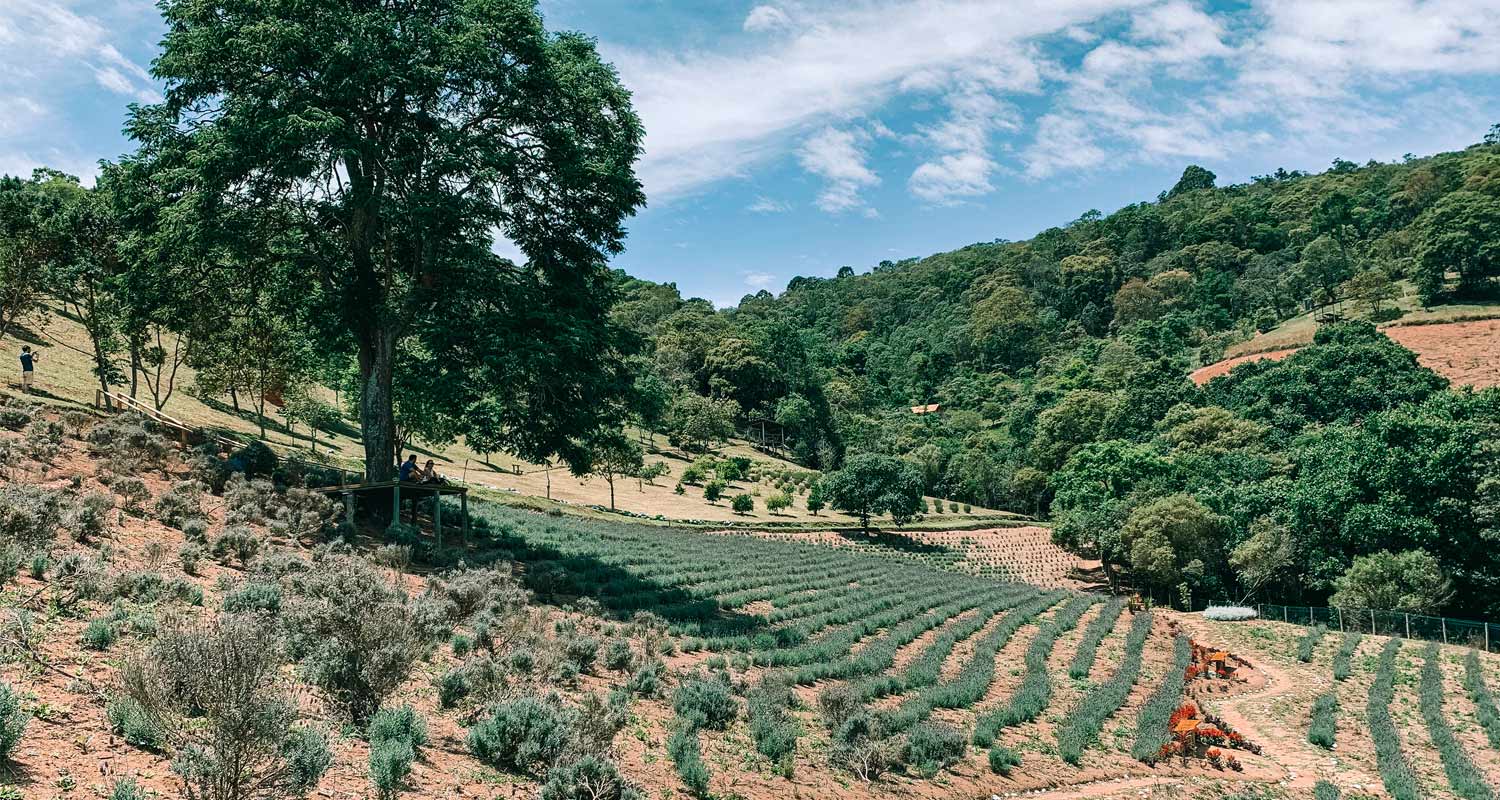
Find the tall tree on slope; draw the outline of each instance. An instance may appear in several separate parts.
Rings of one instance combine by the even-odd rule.
[[[140,145],[125,165],[158,198],[155,213],[138,215],[160,226],[190,221],[209,237],[217,219],[252,208],[285,208],[304,243],[299,269],[276,270],[303,290],[326,347],[352,349],[360,369],[359,399],[367,477],[379,481],[393,475],[396,422],[393,407],[394,372],[422,384],[423,408],[443,434],[461,433],[468,408],[485,403],[484,423],[513,451],[538,461],[554,454],[587,467],[584,439],[630,383],[613,356],[626,345],[606,316],[611,297],[604,258],[623,249],[623,220],[645,201],[633,169],[644,135],[625,89],[586,36],[546,31],[533,0],[163,0],[167,32],[153,73],[166,84],[162,104],[133,108],[127,131]],[[497,231],[519,247],[528,264],[518,267],[491,252]],[[230,269],[243,258],[200,262],[199,270]]]

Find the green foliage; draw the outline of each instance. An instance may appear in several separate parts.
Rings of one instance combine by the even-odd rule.
[[[1335,680],[1342,681],[1346,680],[1351,674],[1351,660],[1363,637],[1360,632],[1347,632],[1342,637],[1332,663],[1332,673]]]
[[[1298,660],[1304,663],[1309,663],[1313,660],[1315,648],[1327,633],[1327,628],[1320,623],[1309,628],[1303,636],[1299,638],[1297,656]]]
[[[1331,605],[1343,609],[1376,609],[1428,614],[1439,611],[1451,596],[1450,585],[1435,558],[1420,549],[1396,554],[1383,550],[1377,553],[1355,558],[1349,569],[1336,582],[1337,591],[1328,599]]]
[[[280,610],[282,599],[282,590],[278,584],[272,583],[249,582],[238,586],[226,593],[223,600],[223,610],[230,613],[239,613],[255,611],[264,611],[274,614]]]
[[[659,659],[654,659],[640,665],[632,675],[626,685],[626,689],[632,694],[644,697],[655,697],[659,695],[665,674],[665,664]]]
[[[1058,751],[1065,762],[1076,765],[1080,762],[1084,749],[1095,741],[1106,718],[1117,710],[1124,702],[1139,675],[1141,654],[1152,626],[1152,616],[1149,612],[1135,615],[1127,636],[1119,668],[1111,677],[1093,687],[1064,718],[1057,730]]]
[[[22,711],[19,698],[9,684],[0,682],[0,765],[8,762],[22,738],[30,719],[30,715]]]
[[[1314,787],[1314,800],[1340,800],[1341,792],[1336,785],[1325,780],[1318,780]]]
[[[711,503],[716,503],[722,496],[728,484],[720,479],[716,478],[709,481],[705,484],[703,495],[706,500]]]
[[[1107,602],[1098,614],[1085,629],[1068,669],[1070,677],[1077,679],[1084,679],[1088,677],[1096,657],[1098,646],[1113,629],[1115,624],[1125,607],[1125,601],[1119,597]]]
[[[1334,747],[1337,727],[1338,695],[1336,690],[1332,690],[1319,696],[1315,701],[1311,711],[1311,721],[1308,733],[1308,741],[1313,744],[1330,750]]]
[[[790,777],[793,758],[801,732],[800,727],[791,712],[795,699],[789,682],[783,677],[768,675],[746,695],[749,728],[757,750],[778,766],[784,776]]]
[[[680,778],[693,796],[701,798],[708,798],[711,772],[703,761],[697,728],[689,723],[676,726],[667,743],[668,753]]]
[[[737,514],[750,514],[754,509],[754,500],[752,496],[746,493],[736,494],[732,499],[731,506],[733,511]]]
[[[12,545],[29,549],[44,549],[51,541],[61,521],[59,498],[55,492],[29,485],[7,482],[0,485],[0,545]]]
[[[107,650],[118,639],[118,631],[114,620],[106,617],[91,620],[85,628],[81,636],[81,643],[90,650],[101,651]]]
[[[926,723],[914,727],[906,737],[904,759],[924,777],[931,778],[944,768],[962,758],[966,750],[965,736],[958,730],[950,726],[931,723]]]
[[[397,796],[421,747],[427,743],[427,730],[424,722],[410,706],[392,709],[388,708],[377,712],[371,719],[367,734],[370,745],[369,770],[371,781],[382,800],[386,800]]]
[[[165,734],[159,721],[151,715],[139,701],[128,695],[113,698],[106,704],[106,715],[112,731],[121,736],[127,744],[147,749],[156,749],[163,743]]]
[[[555,696],[543,698],[523,696],[496,704],[480,722],[469,729],[467,737],[468,748],[480,761],[502,770],[524,773],[535,773],[555,761],[564,751],[570,740],[576,716]]]
[[[1158,758],[1162,747],[1170,741],[1173,735],[1169,724],[1172,713],[1178,708],[1186,679],[1186,672],[1192,657],[1190,640],[1184,633],[1174,637],[1173,659],[1161,683],[1147,699],[1138,712],[1136,724],[1136,734],[1131,750],[1132,757],[1151,764]]]
[[[108,800],[147,800],[148,796],[146,790],[139,786],[133,778],[124,778],[115,782]]]
[[[1500,710],[1497,706],[1495,698],[1486,681],[1477,650],[1470,650],[1465,657],[1465,669],[1464,686],[1469,693],[1476,708],[1476,717],[1484,731],[1492,748],[1500,751]]]
[[[868,529],[870,517],[890,513],[893,522],[899,526],[908,522],[917,512],[923,493],[921,472],[915,464],[894,457],[872,454],[861,454],[849,458],[842,469],[825,476],[820,483],[831,506],[859,518],[862,528]]]
[[[1437,750],[1450,786],[1456,795],[1467,800],[1493,800],[1495,792],[1484,773],[1473,761],[1455,734],[1443,708],[1444,683],[1439,644],[1433,642],[1426,647],[1419,688],[1419,708],[1434,746]]]
[[[1383,647],[1378,663],[1376,674],[1368,694],[1367,713],[1370,734],[1375,746],[1378,768],[1387,792],[1396,800],[1416,800],[1422,796],[1419,782],[1401,748],[1401,737],[1389,710],[1393,702],[1396,661],[1401,645],[1400,639],[1391,638]]]
[[[678,717],[689,720],[696,727],[704,727],[723,731],[738,713],[738,705],[726,682],[713,678],[690,678],[680,682],[673,696],[673,707]]]
[[[996,735],[1002,729],[1035,719],[1047,706],[1051,696],[1052,685],[1048,660],[1058,637],[1075,627],[1079,619],[1096,600],[1091,595],[1072,599],[1058,611],[1050,621],[1042,625],[1030,643],[1024,656],[1026,671],[1020,685],[1012,694],[1008,703],[998,709],[981,715],[975,725],[973,743],[986,748],[993,743]]]
[[[988,765],[991,771],[1002,776],[1009,776],[1012,771],[1022,763],[1020,755],[1013,750],[996,742],[990,746],[987,757]]]

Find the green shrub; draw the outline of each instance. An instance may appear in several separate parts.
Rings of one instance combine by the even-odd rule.
[[[1400,640],[1392,638],[1386,644],[1377,663],[1377,670],[1368,695],[1367,713],[1370,734],[1375,746],[1378,768],[1387,791],[1394,800],[1418,800],[1422,795],[1419,784],[1401,748],[1401,737],[1390,712],[1395,695],[1394,684],[1396,669],[1396,659],[1401,645]]]
[[[832,685],[820,691],[817,698],[820,715],[826,727],[830,732],[837,731],[849,718],[865,707],[862,691],[846,683]]]
[[[1315,648],[1328,631],[1324,625],[1319,624],[1310,628],[1298,641],[1298,660],[1304,663],[1310,663],[1313,659]]]
[[[759,685],[747,694],[747,713],[750,731],[757,750],[779,766],[783,774],[790,777],[793,756],[801,730],[790,710],[795,701],[790,684],[785,678],[768,675],[761,680]]]
[[[1332,673],[1335,680],[1342,681],[1346,680],[1351,674],[1351,660],[1362,639],[1362,634],[1358,632],[1349,632],[1343,636],[1334,657],[1332,665]]]
[[[189,575],[198,575],[199,564],[204,556],[204,550],[199,544],[187,543],[179,549],[179,562],[184,572]]]
[[[382,709],[372,717],[367,733],[370,744],[369,771],[372,784],[376,787],[378,795],[382,800],[397,797],[420,747],[427,743],[427,731],[424,721],[408,706],[394,709]]]
[[[208,520],[201,517],[190,517],[182,522],[181,529],[189,543],[207,544],[208,538]]]
[[[563,651],[565,659],[575,664],[579,672],[589,672],[598,657],[599,641],[591,636],[575,635],[567,638],[563,644]]]
[[[44,549],[50,544],[61,521],[61,514],[58,495],[52,491],[29,485],[6,482],[0,484],[0,542],[30,551]]]
[[[731,501],[731,506],[733,511],[738,514],[748,514],[754,510],[754,498],[750,495],[745,493],[735,494]]]
[[[1156,690],[1141,707],[1137,716],[1136,737],[1132,746],[1132,756],[1138,760],[1152,764],[1158,757],[1162,747],[1170,741],[1172,734],[1168,726],[1172,714],[1179,706],[1186,678],[1184,673],[1191,661],[1191,646],[1187,635],[1180,634],[1174,638],[1173,661]]]
[[[125,778],[117,781],[114,785],[108,800],[147,800],[147,792],[142,788],[131,778]]]
[[[708,798],[711,773],[703,760],[696,727],[689,725],[678,725],[667,742],[668,752],[679,776],[693,796],[701,798]]]
[[[284,791],[293,796],[302,796],[315,786],[331,764],[332,756],[326,737],[319,731],[306,727],[298,727],[287,732],[280,745],[279,753],[285,766]]]
[[[114,622],[106,618],[96,618],[87,624],[81,636],[81,643],[88,649],[98,651],[104,651],[114,644],[118,636],[118,631]]]
[[[0,682],[0,764],[8,763],[21,739],[30,720],[30,715],[22,711],[19,698],[8,684]]]
[[[435,681],[440,703],[443,708],[452,708],[472,693],[472,686],[467,672],[462,667],[447,670]]]
[[[210,551],[212,556],[222,563],[228,564],[231,558],[237,560],[241,566],[247,566],[259,552],[262,542],[261,536],[245,525],[232,525],[227,527],[213,540]]]
[[[204,485],[195,480],[186,480],[175,483],[169,490],[158,497],[153,508],[154,514],[159,521],[170,527],[181,529],[188,519],[203,518],[201,503],[205,489]]]
[[[1443,708],[1444,683],[1439,645],[1434,642],[1425,647],[1425,659],[1419,687],[1419,708],[1434,746],[1437,750],[1450,786],[1456,795],[1467,800],[1494,800],[1495,792],[1482,771],[1473,761],[1454,733]]]
[[[541,789],[540,800],[640,800],[641,794],[622,777],[613,762],[600,756],[586,755],[576,760],[566,763],[549,771],[546,782]]]
[[[689,720],[696,726],[723,731],[735,718],[737,711],[737,703],[727,684],[719,679],[690,678],[679,684],[673,699],[674,710],[678,716]]]
[[[725,481],[716,478],[707,482],[704,487],[703,497],[710,503],[716,503],[722,496],[728,484]]]
[[[80,497],[69,506],[63,516],[62,525],[79,543],[86,543],[104,537],[109,533],[110,527],[109,520],[115,504],[113,495],[100,492],[91,492]]]
[[[1012,771],[1021,764],[1021,756],[1013,750],[999,743],[991,744],[988,754],[988,764],[991,771],[1002,776],[1009,776]]]
[[[1469,693],[1476,708],[1476,717],[1485,732],[1492,747],[1500,751],[1500,709],[1497,709],[1496,701],[1485,679],[1477,650],[1471,649],[1465,659],[1465,673],[1464,686]]]
[[[426,646],[412,620],[407,596],[388,584],[385,575],[360,558],[332,554],[319,562],[317,569],[293,576],[282,599],[280,619],[287,634],[292,656],[300,662],[300,672],[306,681],[323,690],[357,725],[365,725],[389,695],[407,678],[416,662],[423,654]]]
[[[1336,730],[1336,720],[1338,708],[1338,694],[1336,690],[1331,690],[1316,699],[1312,708],[1308,737],[1310,743],[1330,750],[1335,746]]]
[[[249,582],[236,587],[223,597],[223,610],[230,613],[240,613],[256,611],[262,611],[274,614],[280,610],[282,599],[282,590],[278,584],[272,583]]]
[[[924,723],[913,728],[908,735],[905,746],[905,761],[924,777],[931,778],[944,768],[962,758],[966,750],[966,737],[958,730],[947,725]]]
[[[665,664],[659,659],[654,659],[639,666],[626,684],[627,691],[634,695],[650,698],[659,697],[666,669]]]
[[[106,714],[113,731],[120,736],[129,744],[147,749],[156,749],[163,743],[164,732],[157,721],[135,698],[128,696],[120,696],[110,700],[106,707]]]
[[[510,668],[519,673],[528,674],[535,668],[536,658],[534,653],[529,648],[518,648],[511,652],[508,661]]]
[[[467,742],[470,751],[481,761],[496,768],[513,772],[532,773],[553,762],[564,752],[571,738],[575,715],[563,706],[556,696],[546,698],[522,697],[496,704],[487,716],[469,730]]]
[[[625,639],[612,639],[605,650],[604,663],[605,667],[611,670],[619,671],[628,670],[633,659],[633,655],[629,641]]]
[[[122,500],[121,509],[132,516],[139,516],[144,510],[144,505],[151,497],[150,490],[141,478],[131,475],[114,478],[110,487]]]
[[[1341,792],[1337,786],[1325,780],[1319,780],[1315,785],[1313,794],[1314,800],[1340,800]]]
[[[17,546],[12,544],[2,544],[0,548],[0,585],[4,585],[14,579],[19,573],[23,558],[22,550]]]
[[[32,579],[40,581],[45,579],[47,570],[50,564],[48,555],[44,552],[40,552],[33,554],[28,565],[28,573]]]

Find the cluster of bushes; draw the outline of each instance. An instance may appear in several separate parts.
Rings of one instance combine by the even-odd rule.
[[[1477,651],[1471,649],[1465,660],[1465,672],[1464,685],[1475,705],[1477,718],[1493,748],[1500,751],[1500,711],[1497,707],[1496,701],[1485,679]]]
[[[1375,746],[1378,768],[1387,791],[1396,800],[1418,800],[1422,795],[1419,783],[1401,747],[1401,737],[1390,711],[1395,695],[1396,659],[1401,646],[1400,640],[1392,638],[1385,645],[1378,660],[1376,674],[1368,695],[1367,712],[1370,734]]]
[[[1336,721],[1339,705],[1337,689],[1333,689],[1319,696],[1315,701],[1311,711],[1311,719],[1308,735],[1308,741],[1313,744],[1331,750],[1335,744],[1337,726]]]
[[[1335,653],[1332,665],[1332,673],[1335,680],[1340,681],[1346,680],[1351,674],[1351,660],[1362,639],[1363,635],[1358,632],[1349,632],[1344,634]]]
[[[21,739],[30,720],[30,716],[21,709],[20,700],[10,685],[0,682],[0,765],[7,763]]]
[[[673,697],[673,707],[676,715],[673,732],[668,743],[668,752],[680,777],[694,796],[707,797],[711,773],[702,758],[698,732],[703,729],[725,730],[738,714],[738,704],[725,677],[721,674],[708,677],[693,677],[681,681]]]
[[[546,774],[541,796],[546,800],[634,800],[639,793],[624,780],[606,754],[611,741],[625,722],[626,695],[616,692],[606,702],[591,694],[580,708],[572,708],[555,694],[542,697],[524,695],[499,702],[490,707],[488,714],[469,730],[467,741],[470,752],[486,764],[505,771],[531,775]]]
[[[1443,710],[1443,697],[1444,691],[1440,649],[1438,643],[1430,643],[1425,649],[1425,658],[1419,685],[1419,708],[1434,746],[1437,750],[1449,783],[1455,794],[1466,800],[1495,800],[1495,790],[1486,779],[1485,773],[1477,767],[1455,735]]]
[[[1174,638],[1173,651],[1173,660],[1161,683],[1149,697],[1138,712],[1135,738],[1131,753],[1133,758],[1150,764],[1159,757],[1163,746],[1171,740],[1172,733],[1169,729],[1171,716],[1178,706],[1186,680],[1186,671],[1191,661],[1191,642],[1185,634],[1179,634]]]
[[[1048,623],[1044,624],[1029,644],[1024,659],[1026,671],[1021,683],[1006,704],[995,710],[981,715],[976,724],[973,736],[974,744],[981,747],[989,747],[1000,730],[1035,719],[1046,707],[1051,695],[1051,676],[1048,660],[1058,637],[1075,627],[1080,618],[1095,601],[1093,596],[1080,596],[1072,599],[1061,608]]]
[[[1096,739],[1105,719],[1119,708],[1126,699],[1140,672],[1142,652],[1152,626],[1152,616],[1149,612],[1135,615],[1128,633],[1120,666],[1111,677],[1092,688],[1068,714],[1059,726],[1057,737],[1060,755],[1067,763],[1077,765],[1080,761],[1084,750]]]
[[[1321,624],[1313,625],[1299,640],[1297,656],[1298,660],[1304,663],[1310,663],[1313,659],[1315,650],[1317,645],[1327,633],[1327,628]]]
[[[1100,613],[1085,629],[1074,656],[1069,665],[1069,676],[1074,679],[1086,679],[1090,673],[1097,655],[1097,648],[1102,641],[1112,630],[1125,606],[1125,601],[1119,597],[1109,600]]]

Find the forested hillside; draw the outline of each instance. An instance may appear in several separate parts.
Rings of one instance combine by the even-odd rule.
[[[707,403],[742,418],[769,417],[784,425],[802,462],[827,470],[854,453],[889,453],[918,463],[929,494],[1053,517],[1058,540],[1101,559],[1162,599],[1209,598],[1260,590],[1274,597],[1321,602],[1337,590],[1348,604],[1500,614],[1500,563],[1488,555],[1500,533],[1500,483],[1496,467],[1500,395],[1454,388],[1370,325],[1400,316],[1398,297],[1413,290],[1424,307],[1484,302],[1500,290],[1500,130],[1462,152],[1360,166],[1342,159],[1319,175],[1280,171],[1241,185],[1215,187],[1215,175],[1194,165],[1160,197],[1104,215],[1094,210],[1026,241],[982,243],[918,260],[883,262],[865,274],[845,266],[834,279],[795,277],[781,295],[759,292],[728,311],[681,297],[675,287],[615,275],[622,296],[612,314],[646,341],[636,372],[649,418],[679,429]],[[1199,390],[1186,377],[1192,368],[1217,360],[1228,346],[1311,309],[1326,322],[1313,345],[1284,361],[1251,364]],[[941,414],[912,415],[910,405],[941,403]],[[1444,581],[1461,581],[1466,590],[1452,598]]]

